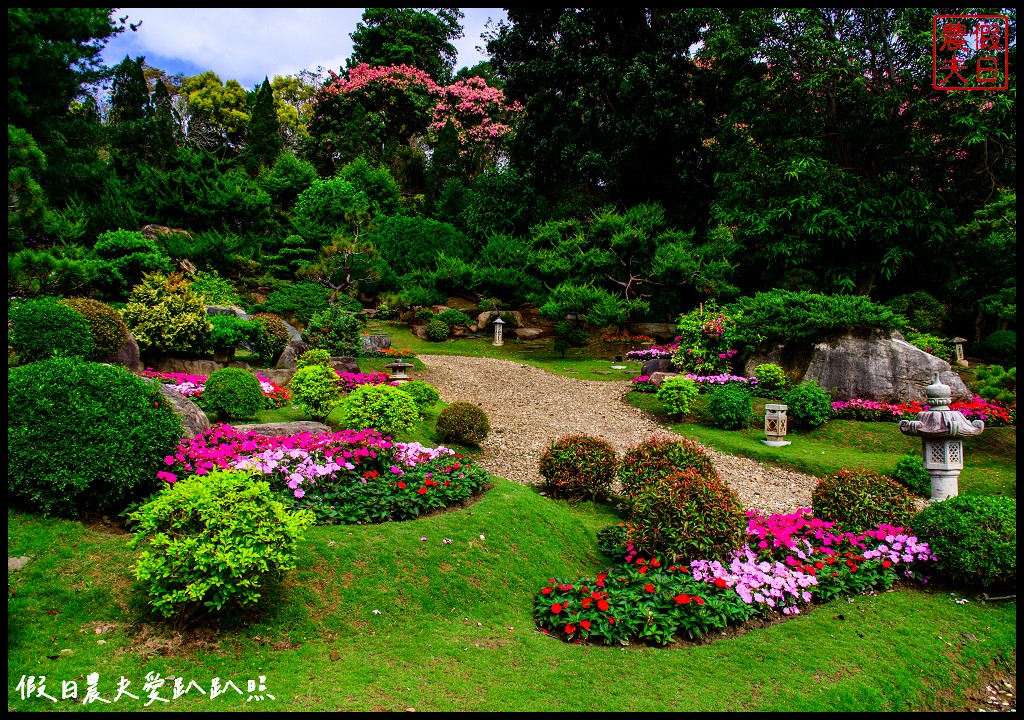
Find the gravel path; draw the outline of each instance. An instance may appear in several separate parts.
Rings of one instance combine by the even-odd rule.
[[[533,485],[542,482],[537,470],[540,457],[550,442],[566,434],[586,434],[609,441],[620,455],[631,446],[653,435],[675,438],[679,436],[655,422],[640,410],[625,403],[622,398],[629,390],[629,381],[588,381],[565,377],[512,361],[483,358],[429,355],[420,357],[427,369],[415,376],[436,386],[445,402],[463,401],[479,405],[488,415],[493,430],[482,445],[481,465],[494,474],[522,484]],[[783,470],[754,461],[709,450],[709,454],[723,479],[736,490],[745,507],[769,513],[791,512],[800,507],[810,507],[811,493],[817,479],[801,473]]]

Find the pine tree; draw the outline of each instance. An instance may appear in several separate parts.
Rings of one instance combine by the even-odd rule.
[[[254,175],[258,172],[259,168],[272,166],[282,148],[282,142],[280,134],[280,124],[277,116],[272,89],[266,77],[256,94],[248,127],[246,133],[246,147],[245,152],[247,169]]]

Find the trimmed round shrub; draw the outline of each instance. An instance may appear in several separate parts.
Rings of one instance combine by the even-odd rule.
[[[433,312],[428,308],[422,308],[416,312],[415,317],[420,320],[429,321],[433,320],[435,316]]]
[[[752,415],[752,397],[750,391],[744,387],[731,383],[717,387],[710,392],[708,398],[707,409],[715,424],[726,429],[735,429],[745,427],[748,423]]]
[[[432,320],[427,324],[425,332],[426,339],[433,342],[442,342],[448,339],[451,332],[451,327],[442,321],[438,320]]]
[[[95,344],[91,359],[103,362],[110,360],[122,347],[127,340],[128,330],[118,311],[105,303],[88,298],[68,298],[60,301],[65,305],[82,316],[87,322]]]
[[[350,392],[343,404],[341,422],[345,427],[358,430],[369,428],[375,429],[385,435],[391,435],[412,429],[419,417],[419,412],[415,402],[411,396],[397,387],[386,385],[360,385]]]
[[[931,481],[919,454],[900,458],[890,476],[917,496],[929,497],[931,493]]]
[[[782,398],[782,403],[788,406],[788,419],[795,426],[805,428],[815,428],[825,423],[833,414],[830,395],[818,385],[817,381],[811,380],[804,382],[788,391]]]
[[[747,520],[737,494],[719,479],[704,476],[692,468],[663,477],[642,489],[633,498],[631,514],[628,524],[628,538],[641,553],[689,563],[695,559],[724,560],[744,542]]]
[[[892,479],[865,468],[841,469],[837,474],[820,479],[812,494],[813,515],[821,520],[838,523],[844,531],[855,532],[882,524],[907,526],[914,512],[913,502],[908,490]]]
[[[767,363],[758,365],[755,367],[753,375],[758,381],[757,388],[762,397],[773,398],[778,398],[785,390],[788,383],[788,378],[783,368],[775,364]]]
[[[707,478],[718,479],[718,474],[707,452],[696,442],[685,438],[678,441],[661,438],[652,437],[627,450],[620,463],[619,477],[625,496],[632,497],[641,490],[668,475],[690,469]]]
[[[440,393],[435,387],[423,381],[415,380],[410,380],[399,386],[399,389],[411,396],[421,412],[430,407],[440,400]]]
[[[289,385],[289,390],[293,399],[303,412],[315,420],[322,421],[343,401],[339,384],[339,376],[328,364],[311,363],[297,368]],[[306,357],[310,353],[306,353],[301,357]]]
[[[174,453],[182,434],[182,424],[157,386],[119,367],[89,362],[76,358],[56,358],[9,370],[8,399],[8,494],[47,515],[74,516],[85,510],[117,513],[131,502],[143,498],[160,488],[156,473],[165,468],[163,458]]]
[[[221,419],[252,419],[265,404],[259,380],[251,373],[240,368],[227,367],[216,371],[208,377],[203,391],[201,404],[205,411],[216,415]]]
[[[296,368],[300,369],[311,366],[317,365],[330,368],[330,353],[325,350],[317,349],[311,349],[301,354],[296,360]]]
[[[442,410],[436,424],[436,431],[441,440],[447,442],[453,441],[461,444],[478,445],[486,438],[490,430],[489,420],[485,412],[478,406],[464,402],[455,402]]]
[[[1015,585],[1016,576],[1016,499],[1012,498],[989,496],[960,495],[928,505],[914,520],[914,529],[922,539],[927,541],[936,559],[937,566],[955,580],[974,585]]]
[[[474,322],[468,315],[454,308],[449,308],[440,313],[436,316],[436,320],[443,322],[451,327],[468,325]]]
[[[134,288],[123,312],[123,318],[142,351],[168,351],[201,352],[211,331],[212,326],[201,298],[192,292],[188,281],[179,272],[168,276],[155,273],[144,277],[142,282]]]
[[[131,514],[137,533],[129,547],[144,548],[134,567],[135,576],[145,590],[152,608],[163,616],[182,622],[203,611],[250,607],[258,602],[267,583],[280,579],[283,573],[296,567],[298,543],[304,529],[314,524],[314,514],[308,510],[288,511],[276,497],[268,482],[254,478],[249,472],[218,470],[202,476],[193,475],[165,488],[157,497]]]
[[[984,356],[998,360],[1006,360],[1016,358],[1016,332],[1013,330],[997,330],[988,335],[983,341],[980,348]]]
[[[551,443],[540,459],[539,472],[546,482],[548,488],[554,496],[572,500],[594,499],[605,496],[609,492],[617,467],[617,458],[613,448],[607,441],[584,435],[563,437]]]
[[[257,356],[260,362],[268,366],[273,364],[290,342],[291,336],[284,321],[280,316],[270,313],[260,313],[253,316],[253,320],[257,321],[260,325],[261,331],[255,338],[250,341],[250,347]]]
[[[693,380],[680,376],[672,376],[664,379],[657,391],[656,397],[663,405],[666,413],[671,416],[680,417],[688,413],[691,401],[699,395],[699,388]]]
[[[357,355],[362,345],[361,332],[363,326],[357,315],[344,309],[341,305],[336,304],[325,310],[315,312],[302,336],[312,348],[327,350],[331,355],[353,357]]]
[[[91,357],[95,347],[94,339],[88,323],[83,315],[51,298],[40,298],[13,304],[9,311],[10,330],[9,341],[17,353],[20,363],[25,364],[60,356]]]

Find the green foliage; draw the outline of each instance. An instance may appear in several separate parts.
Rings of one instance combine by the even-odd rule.
[[[936,334],[941,332],[947,314],[947,310],[944,304],[926,291],[920,290],[915,292],[899,295],[886,302],[886,306],[905,318],[909,327],[915,328],[922,333]]]
[[[415,317],[420,320],[430,321],[434,319],[435,315],[431,309],[427,308],[422,308],[417,311]]]
[[[258,602],[268,582],[279,579],[283,573],[296,567],[298,545],[303,530],[314,523],[313,514],[307,511],[290,512],[277,500],[266,481],[255,479],[249,472],[216,470],[204,476],[191,476],[165,488],[156,498],[131,514],[137,533],[131,542],[133,548],[144,547],[134,568],[136,578],[145,590],[152,608],[167,618],[175,618],[181,623],[202,611],[218,611],[228,607],[249,608]]]
[[[955,357],[954,348],[948,339],[941,336],[924,333],[914,332],[907,332],[904,336],[907,342],[916,347],[924,351],[948,362],[954,361]]]
[[[489,171],[478,177],[475,186],[467,193],[466,204],[460,216],[460,220],[470,236],[481,242],[496,234],[523,236],[537,220],[538,196],[524,176],[515,169],[509,168]]]
[[[679,336],[679,350],[673,358],[673,364],[683,372],[705,375],[712,375],[728,372],[731,362],[730,358],[734,355],[732,332],[734,320],[719,308],[712,300],[679,317],[677,329]]]
[[[250,420],[265,406],[260,383],[253,374],[240,368],[227,367],[213,372],[206,381],[202,397],[203,410],[218,416],[221,420]]]
[[[416,380],[412,380],[404,383],[400,386],[401,390],[412,397],[418,409],[421,413],[432,406],[440,400],[440,393],[435,387],[424,381]]]
[[[209,272],[199,271],[190,276],[191,290],[208,305],[225,306],[230,307],[240,305],[240,295],[231,281],[221,276],[214,270]]]
[[[758,392],[762,397],[773,398],[778,398],[784,393],[789,380],[784,371],[781,367],[775,364],[758,364],[754,370],[754,376],[758,381],[757,388]]]
[[[682,376],[672,376],[664,379],[657,391],[657,398],[663,405],[667,414],[677,417],[685,416],[689,411],[690,403],[699,393],[699,388],[693,380]]]
[[[961,495],[928,505],[914,520],[914,528],[921,538],[929,543],[939,568],[957,581],[973,586],[1014,586],[1016,578],[1016,498]]]
[[[390,266],[399,276],[416,271],[434,267],[439,255],[466,260],[470,258],[473,246],[469,238],[450,224],[423,218],[403,216],[381,218],[367,236]],[[434,303],[412,303],[427,305]]]
[[[812,494],[813,515],[821,520],[839,523],[844,532],[857,532],[882,524],[908,526],[914,511],[912,499],[906,488],[890,478],[865,468],[841,469],[837,474],[820,479]]]
[[[737,384],[729,383],[715,388],[710,392],[707,405],[707,409],[717,426],[727,429],[739,429],[747,426],[753,414],[752,395],[748,389]]]
[[[296,368],[300,369],[311,366],[318,366],[330,367],[330,359],[331,355],[328,351],[319,349],[310,349],[299,356],[296,361]]]
[[[163,457],[173,453],[182,433],[180,422],[157,387],[119,367],[87,362],[77,358],[56,358],[9,370],[8,397],[8,491],[12,497],[47,515],[74,516],[87,510],[116,513],[132,501],[146,497],[158,487],[157,472],[164,468]]]
[[[145,276],[140,284],[134,288],[122,314],[124,320],[141,350],[199,352],[205,345],[212,327],[202,300],[191,291],[190,285],[179,272],[165,277],[157,272]]]
[[[628,529],[624,523],[620,522],[616,525],[608,526],[597,531],[597,542],[600,553],[606,558],[616,564],[623,563],[627,554],[627,547],[629,542]]]
[[[460,22],[464,16],[459,8],[365,8],[361,20],[352,34],[353,54],[345,63],[349,70],[362,62],[374,66],[403,64],[423,70],[439,83],[451,79],[458,53],[452,42],[464,36]]]
[[[980,352],[986,357],[1001,361],[1010,360],[1016,358],[1016,334],[1015,330],[996,330],[988,335],[983,341],[980,348]]]
[[[16,248],[18,244],[42,232],[47,212],[47,206],[45,193],[38,180],[46,165],[46,158],[39,149],[33,137],[26,131],[8,124],[8,184],[9,192],[8,233],[9,247]]]
[[[561,437],[547,448],[540,459],[539,470],[553,496],[573,500],[602,499],[609,493],[617,466],[616,454],[611,444],[601,439],[583,435]]]
[[[350,234],[361,218],[367,217],[371,211],[371,200],[350,181],[337,177],[324,180],[317,180],[298,196],[294,210],[294,224],[304,238],[312,243],[322,245],[338,234]]]
[[[1008,407],[1014,406],[1016,398],[1016,377],[1015,366],[1006,371],[1001,365],[979,366],[974,380],[971,384],[972,390],[986,400],[999,402]]]
[[[103,362],[112,358],[122,347],[126,341],[128,332],[119,312],[112,307],[99,301],[88,298],[67,298],[60,301],[62,304],[72,309],[86,319],[95,344],[91,359]]]
[[[467,326],[476,322],[467,315],[455,308],[450,308],[443,311],[436,316],[436,320],[443,322],[453,328],[457,326]]]
[[[265,191],[269,194],[276,206],[286,210],[291,208],[295,203],[300,195],[314,183],[318,178],[315,167],[307,161],[299,158],[288,151],[279,155],[271,170],[262,179],[262,184]]]
[[[234,315],[217,314],[210,317],[211,331],[208,337],[208,343],[215,348],[220,347],[234,347],[243,342],[247,342],[261,333],[261,325],[253,320],[247,320]]]
[[[173,263],[161,253],[155,242],[147,238],[137,231],[117,230],[104,233],[99,236],[94,247],[95,255],[104,262],[101,278],[106,291],[115,299],[121,299],[136,285],[140,282],[146,273],[170,273],[173,269]]]
[[[404,392],[400,388],[387,385],[360,385],[350,392],[343,404],[340,422],[347,428],[359,430],[372,427],[385,435],[392,435],[412,429],[419,417],[417,405],[412,396]]]
[[[304,413],[315,420],[322,421],[342,402],[337,373],[327,364],[309,364],[298,367],[289,385],[289,390],[293,399]]]
[[[273,165],[283,145],[280,135],[280,126],[275,107],[272,88],[266,76],[253,100],[251,117],[245,133],[245,148],[243,152],[246,163],[254,172],[261,168]]]
[[[343,180],[350,182],[356,190],[364,194],[369,204],[369,212],[372,217],[398,215],[401,209],[400,189],[386,166],[372,167],[365,157],[360,156],[340,169],[337,176]]]
[[[485,440],[490,430],[489,420],[485,412],[478,406],[464,402],[455,402],[445,408],[439,415],[435,429],[441,440],[446,442],[453,441],[461,444],[478,445]]]
[[[642,488],[633,496],[630,518],[628,524],[628,536],[634,547],[644,553],[686,562],[697,559],[726,560],[732,552],[742,545],[745,536],[746,518],[737,494],[717,477],[709,477],[693,469],[685,469],[665,476]]]
[[[819,427],[832,417],[831,396],[819,386],[816,380],[807,380],[789,390],[782,398],[782,403],[787,405],[788,418],[796,427],[811,428]]]
[[[90,324],[82,314],[52,298],[41,298],[12,304],[9,311],[10,332],[8,337],[22,364],[30,363],[59,356],[93,357],[95,343]]]
[[[425,331],[426,339],[433,342],[442,342],[448,339],[451,333],[451,327],[440,320],[430,320]]]
[[[261,329],[255,338],[250,340],[251,349],[258,357],[261,363],[269,366],[279,357],[290,341],[291,336],[283,320],[280,316],[270,313],[256,313],[252,319],[259,323]]]
[[[93,286],[102,271],[103,263],[88,255],[82,246],[70,245],[59,245],[46,249],[38,250],[24,249],[8,255],[8,290],[12,296],[31,297],[54,295],[66,296],[80,293]]]
[[[316,283],[303,282],[290,285],[270,293],[260,308],[262,312],[275,314],[287,319],[296,319],[304,325],[309,323],[314,313],[328,308],[330,292],[324,287]]]
[[[901,457],[898,461],[890,476],[917,496],[930,497],[931,493],[931,481],[919,454]]]
[[[619,477],[625,496],[630,498],[669,474],[693,469],[699,474],[708,478],[717,478],[718,475],[706,451],[694,441],[686,438],[677,441],[661,438],[652,437],[630,448],[624,455],[620,464]]]
[[[342,305],[336,303],[328,308],[315,313],[302,336],[311,348],[324,349],[336,356],[356,356],[361,348],[361,337],[362,323],[357,315],[344,309]]]

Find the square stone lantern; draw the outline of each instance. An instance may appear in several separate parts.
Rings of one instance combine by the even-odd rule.
[[[407,382],[412,378],[405,371],[413,367],[413,364],[399,360],[388,364],[384,366],[390,370],[388,378],[389,383],[396,383],[401,384]]]
[[[964,466],[963,440],[948,438],[929,438],[925,437],[922,444],[922,456],[924,467],[928,473],[931,480],[931,500],[941,500],[958,494],[958,477]]]
[[[494,340],[492,344],[495,346],[503,346],[503,328],[504,322],[499,316],[493,321],[494,331]]]
[[[788,405],[768,403],[765,407],[766,411],[765,418],[765,432],[766,438],[761,442],[772,447],[780,447],[790,445],[791,441],[784,440],[788,430],[787,413]]]
[[[964,367],[968,367],[969,363],[964,356],[963,344],[969,341],[967,339],[960,337],[956,337],[952,340],[955,350],[955,364]]]

